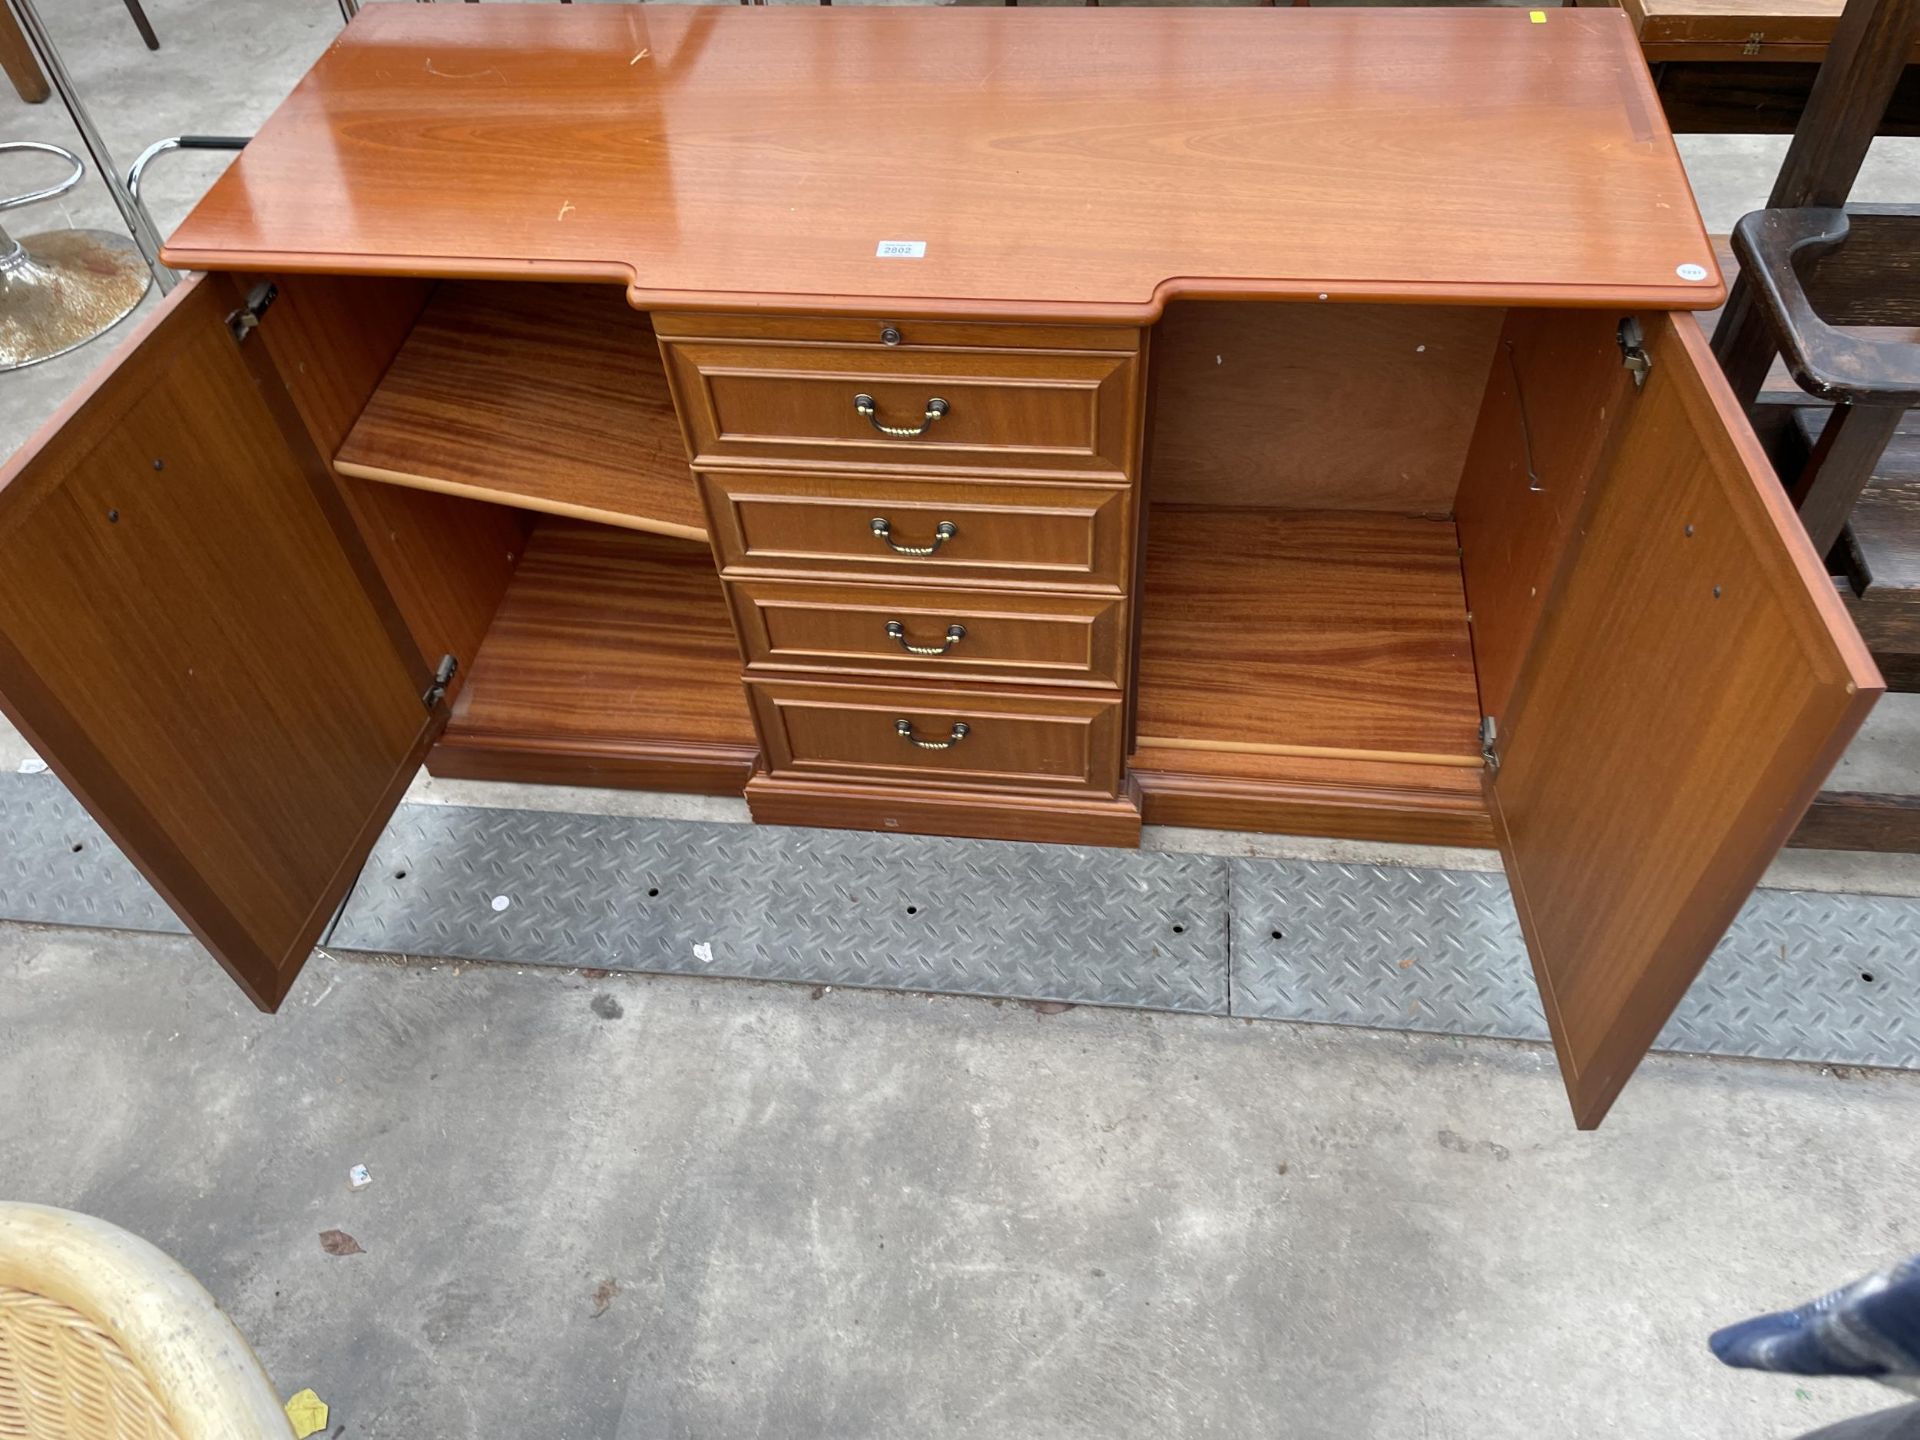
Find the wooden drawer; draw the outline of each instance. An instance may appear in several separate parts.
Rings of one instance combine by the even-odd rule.
[[[934,349],[1053,350],[1135,353],[1141,348],[1142,332],[1139,326],[1012,322],[997,320],[894,318],[864,316],[786,315],[767,312],[687,312],[653,311],[649,317],[655,334],[666,340],[753,341],[788,341],[808,343],[879,345],[908,354]]]
[[[769,772],[777,777],[838,777],[862,780],[1112,795],[1122,775],[1123,701],[1119,696],[1048,696],[947,688],[762,681],[748,683]],[[943,749],[922,749],[899,732],[903,720],[922,741],[949,742],[959,724],[967,727],[963,738]]]
[[[917,675],[943,680],[978,678],[1062,684],[1119,685],[1127,648],[1124,601],[1116,597],[1054,596],[916,586],[887,586],[768,580],[729,581],[728,594],[750,670],[780,668]],[[936,655],[918,655],[904,648],[909,644],[943,649]]]
[[[887,346],[686,340],[662,342],[671,384],[696,467],[731,462],[836,466],[933,467],[1123,478],[1134,471],[1138,445],[1137,362],[1133,353],[965,348],[911,350]],[[887,436],[875,424],[925,429],[914,437]],[[857,402],[862,395],[871,401],[872,417],[863,416]],[[943,406],[942,418],[928,422],[929,410]]]
[[[938,481],[768,472],[708,474],[701,477],[713,541],[727,575],[838,572],[897,581],[1053,586],[1122,592],[1128,584],[1132,539],[1131,493],[1128,489],[986,481]],[[927,547],[944,521],[954,530],[931,555],[906,554],[893,547]],[[887,521],[887,537],[874,533],[875,519]]]

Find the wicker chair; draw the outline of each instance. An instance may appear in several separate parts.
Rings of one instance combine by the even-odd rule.
[[[86,1215],[34,1205],[0,1204],[0,1440],[260,1440],[287,1440],[293,1430],[274,1388],[247,1343],[205,1289],[188,1272],[154,1246],[117,1227]]]

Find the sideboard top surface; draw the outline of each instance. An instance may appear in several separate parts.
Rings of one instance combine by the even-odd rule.
[[[369,5],[344,31],[172,237],[167,258],[185,267],[623,281],[639,306],[1150,320],[1170,297],[1283,297],[1706,308],[1723,298],[1721,277],[1627,18],[1614,9],[1122,9],[411,5]]]

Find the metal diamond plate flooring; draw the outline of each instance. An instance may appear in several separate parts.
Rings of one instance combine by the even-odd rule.
[[[419,805],[403,808],[380,842],[332,937],[338,948],[1012,997],[1225,1014],[1227,1002],[1226,876],[1221,864],[1208,858],[1052,846]]]
[[[971,994],[1539,1040],[1547,1033],[1503,877],[1432,869],[1197,856],[407,804],[385,832],[328,941],[340,949]],[[1920,1069],[1920,900],[1762,890],[1753,896],[1657,1042],[1666,1050]],[[177,933],[184,928],[53,776],[0,774],[0,918]]]
[[[59,780],[50,773],[0,775],[0,916],[15,921],[184,934],[185,927]]]
[[[1233,860],[1232,1012],[1236,1015],[1542,1041],[1549,1035],[1504,876],[1441,870],[1290,861]],[[1657,1050],[1920,1068],[1920,901],[1762,889],[1754,893],[1657,1040]]]

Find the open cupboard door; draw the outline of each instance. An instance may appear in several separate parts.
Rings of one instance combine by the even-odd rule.
[[[1600,1122],[1880,693],[1883,683],[1690,315],[1640,315],[1640,356],[1615,336],[1618,315],[1513,312],[1462,489],[1458,518],[1478,655],[1519,657],[1514,678],[1483,668],[1483,706],[1497,723],[1487,787],[1497,836],[1577,1123],[1587,1129]],[[1637,388],[1622,363],[1649,362]],[[1531,464],[1512,463],[1516,444],[1531,452]]]
[[[232,279],[210,275],[184,283],[0,476],[0,706],[258,1006],[276,1008],[344,896],[443,719],[433,681],[262,345],[243,341],[246,296]]]

